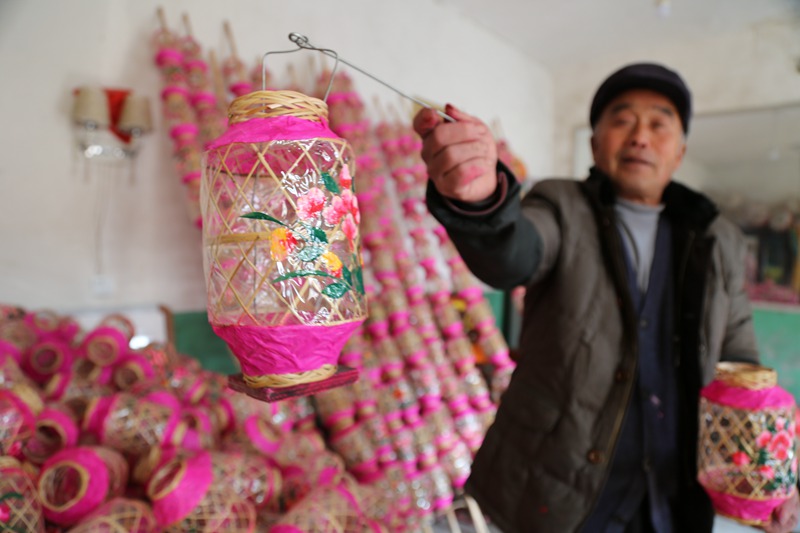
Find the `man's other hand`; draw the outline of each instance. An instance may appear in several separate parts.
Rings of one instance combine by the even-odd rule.
[[[792,497],[783,503],[772,512],[771,523],[762,528],[767,533],[788,533],[794,530],[798,523],[798,516],[800,516],[800,499],[796,490]]]

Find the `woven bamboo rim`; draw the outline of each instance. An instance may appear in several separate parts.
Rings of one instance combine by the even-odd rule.
[[[23,401],[37,417],[44,407],[44,403],[40,395],[36,391],[35,389],[30,386],[23,383],[17,383],[10,388],[10,391]]]
[[[162,499],[169,494],[175,491],[186,474],[187,464],[185,460],[180,459],[173,460],[160,468],[150,480],[146,489],[147,496],[153,501]]]
[[[65,460],[50,468],[43,473],[39,481],[39,489],[42,505],[55,512],[61,512],[71,507],[84,498],[89,486],[89,473],[84,466],[74,461],[69,460]],[[72,470],[77,472],[81,481],[78,492],[67,501],[59,505],[52,503],[51,497],[56,495],[52,492],[59,487],[56,480],[64,470]]]
[[[336,372],[338,366],[330,364],[326,364],[316,369],[297,373],[279,374],[269,374],[258,376],[243,375],[243,380],[248,387],[255,388],[283,388],[305,383],[317,382],[328,378]]]
[[[0,469],[15,468],[21,468],[21,464],[18,460],[13,457],[9,456],[0,456]]]
[[[315,122],[321,122],[328,119],[328,105],[321,100],[293,91],[284,90],[282,91],[256,91],[239,97],[233,100],[229,107],[228,112],[229,123],[234,124],[254,118],[265,118],[283,116],[291,116]]]
[[[114,382],[120,390],[128,390],[139,382],[144,381],[146,377],[141,367],[135,364],[128,363],[119,367],[118,368],[114,375]]]
[[[62,364],[65,356],[59,351],[51,346],[45,345],[33,350],[29,357],[29,364],[37,371],[43,374],[54,373]],[[48,355],[52,355],[52,359],[48,360]],[[44,360],[40,360],[40,356],[44,356]]]
[[[717,364],[715,378],[730,386],[743,388],[751,390],[758,390],[773,387],[777,385],[777,372],[770,368],[748,363],[739,363],[723,362]]]

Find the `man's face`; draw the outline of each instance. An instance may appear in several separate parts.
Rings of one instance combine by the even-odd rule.
[[[605,107],[595,127],[591,142],[595,165],[610,177],[619,197],[635,202],[651,205],[659,205],[664,190],[681,163],[686,149],[681,120],[675,107],[667,97],[649,90],[635,89],[622,93]]]

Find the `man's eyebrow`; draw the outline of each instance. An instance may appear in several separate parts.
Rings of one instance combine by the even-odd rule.
[[[655,105],[654,108],[659,111],[671,117],[675,116],[675,113],[673,109],[669,107],[665,106],[663,106]]]
[[[613,105],[609,108],[609,112],[612,114],[632,108],[632,104],[628,102],[623,101],[617,103]],[[671,107],[659,105],[653,105],[652,108],[670,117],[676,116],[675,111]]]
[[[610,107],[609,112],[613,114],[623,110],[631,108],[631,104],[628,102],[624,102],[624,101],[615,104]]]

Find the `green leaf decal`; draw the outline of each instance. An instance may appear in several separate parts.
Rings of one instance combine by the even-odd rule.
[[[289,279],[301,277],[314,276],[330,277],[336,279],[325,272],[317,270],[299,270],[297,271],[288,273],[280,276],[272,280],[272,283],[280,282]]]
[[[324,253],[324,247],[311,245],[307,245],[295,255],[296,257],[305,262],[309,262],[313,261],[317,258]]]
[[[331,175],[327,172],[323,172],[321,175],[326,188],[331,192],[335,194],[339,194],[340,190],[339,186],[333,179]]]
[[[260,212],[252,212],[240,216],[243,218],[259,220],[265,220],[273,222],[285,227],[285,224],[273,217],[267,214]]]
[[[763,448],[758,451],[758,455],[756,459],[756,464],[759,465],[765,465],[767,462],[769,458],[768,451]]]
[[[327,236],[324,231],[318,228],[310,228],[310,234],[312,239],[318,242],[327,244],[328,242]]]
[[[360,295],[365,295],[365,291],[364,287],[363,278],[362,268],[359,266],[357,266],[354,271],[355,283],[355,288]]]
[[[342,277],[345,282],[352,288],[353,284],[351,273],[349,269],[345,266],[343,266],[342,269]]]
[[[348,290],[349,288],[346,284],[339,282],[328,284],[322,291],[323,294],[331,298],[337,299],[342,297]]]
[[[20,493],[11,491],[0,496],[0,502],[4,501],[4,500],[13,498],[14,499],[23,499],[23,495]]]

